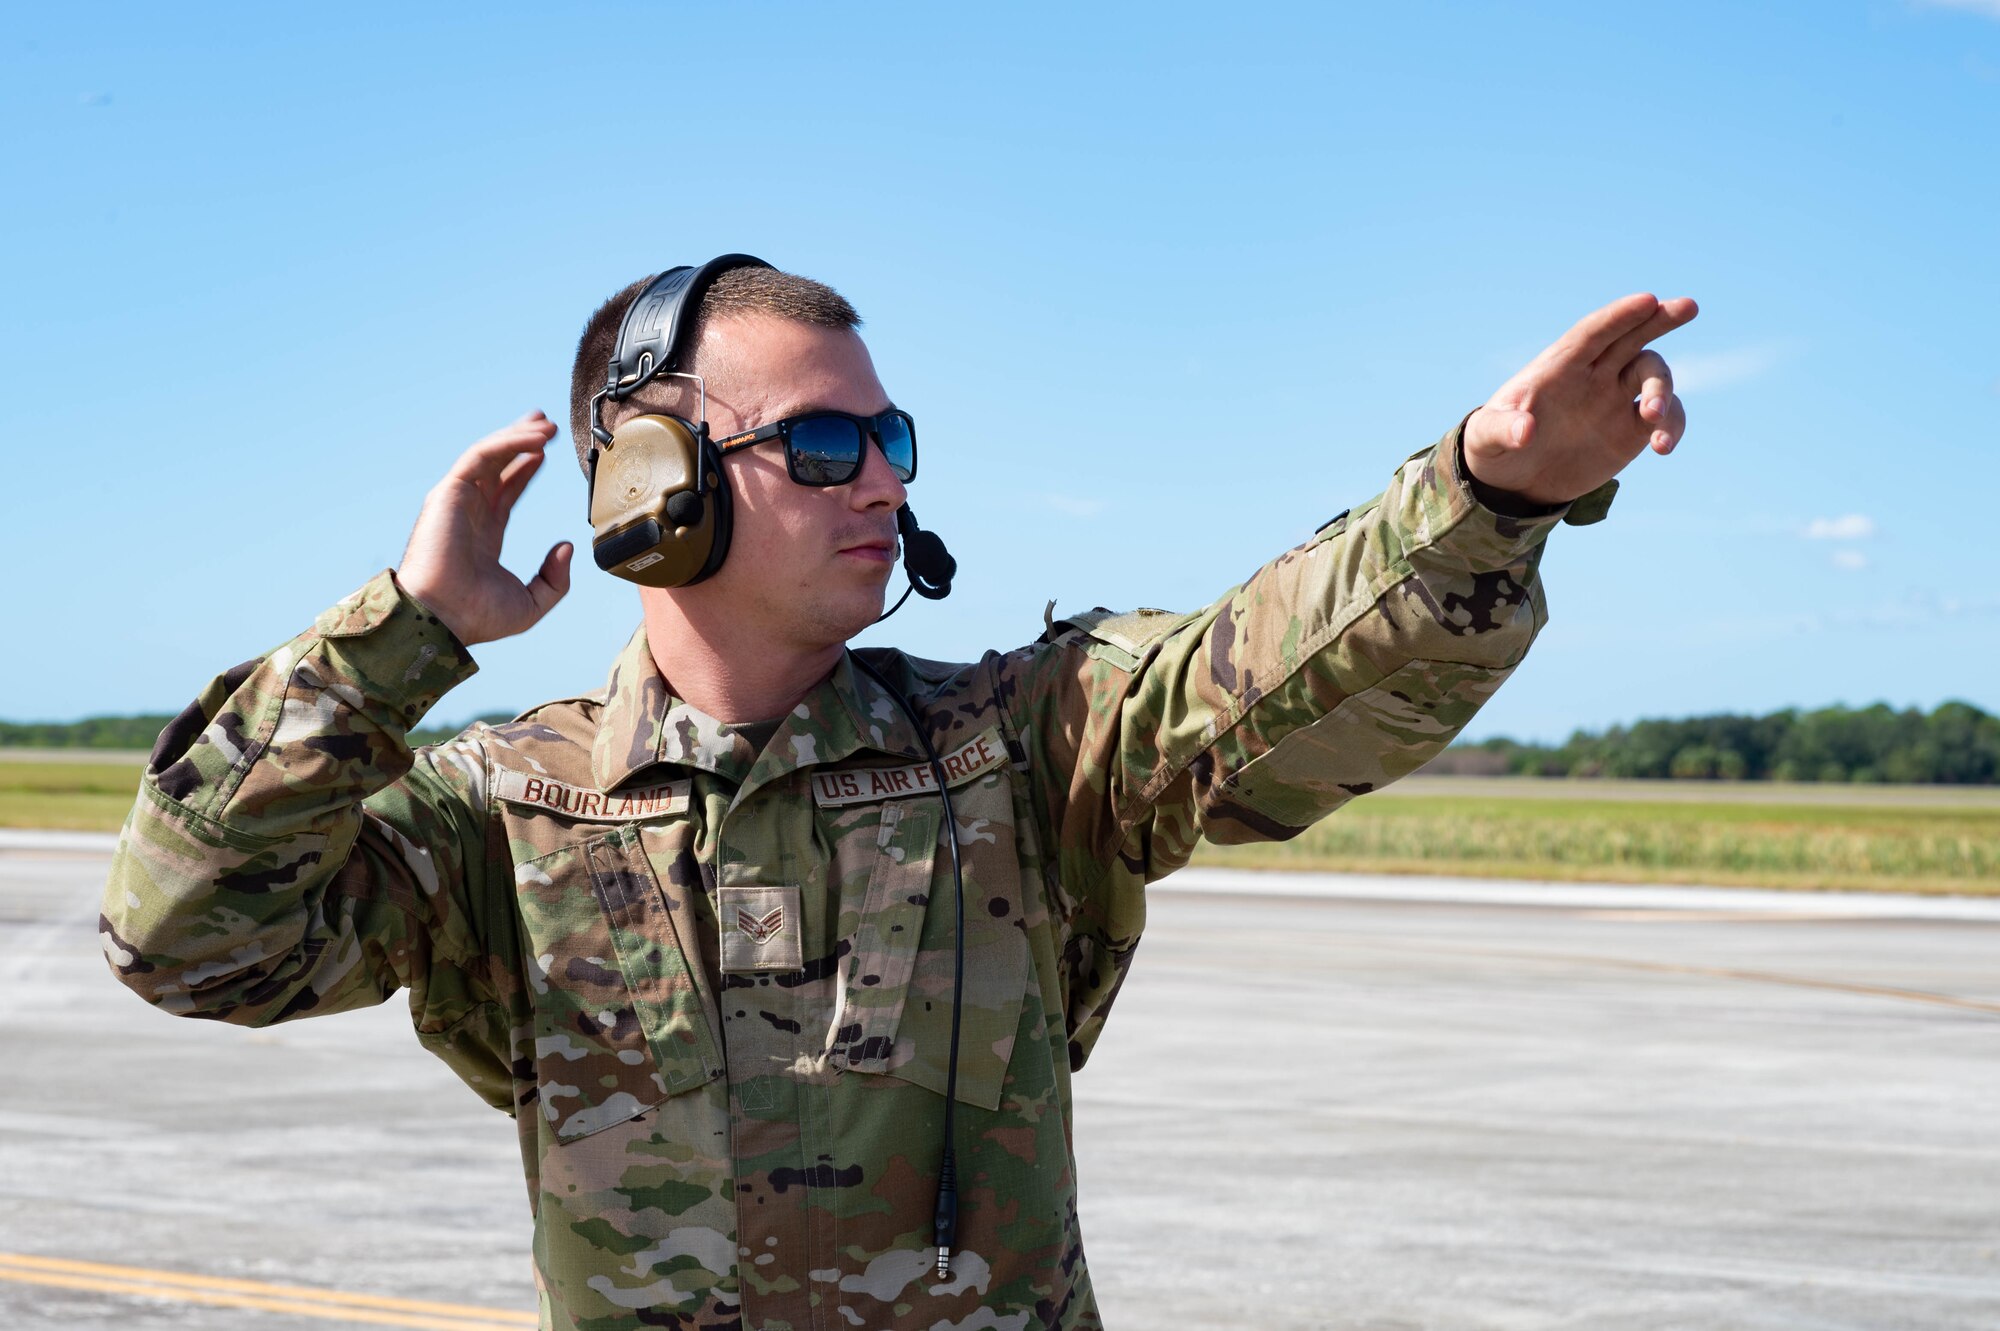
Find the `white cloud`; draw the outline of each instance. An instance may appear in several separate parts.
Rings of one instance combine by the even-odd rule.
[[[1876,525],[1872,519],[1862,514],[1849,514],[1834,518],[1814,518],[1806,527],[1803,534],[1807,539],[1820,540],[1857,540],[1871,538],[1876,532]]]
[[[1099,515],[1106,507],[1106,502],[1100,499],[1056,493],[1045,493],[1037,496],[1046,507],[1064,515],[1077,518],[1089,518]]]
[[[1858,551],[1850,549],[1838,549],[1831,554],[1831,562],[1834,567],[1847,571],[1858,571],[1866,568],[1869,562],[1866,556]]]
[[[1743,383],[1762,377],[1790,357],[1790,347],[1777,343],[1766,343],[1726,351],[1676,354],[1669,347],[1663,350],[1672,371],[1675,391],[1684,396],[1688,393],[1710,391]]]

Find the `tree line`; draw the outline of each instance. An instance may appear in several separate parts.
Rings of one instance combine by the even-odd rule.
[[[1723,714],[1681,719],[1650,719],[1598,732],[1577,731],[1559,746],[1535,745],[1504,738],[1454,747],[1433,770],[1485,771],[1544,776],[1717,780],[1948,784],[2000,784],[2000,719],[1964,702],[1951,701],[1928,712],[1879,704],[1862,708],[1787,709],[1761,716]]]
[[[150,750],[160,732],[172,718],[168,713],[117,717],[94,717],[72,722],[0,722],[0,747],[45,748],[121,749]]]
[[[174,718],[168,714],[145,714],[129,716],[94,717],[72,722],[12,722],[0,720],[0,748],[24,748],[124,750],[150,751],[162,729]],[[409,732],[413,746],[437,743],[452,737],[472,723],[424,726]],[[511,720],[512,711],[478,715],[473,721],[496,723]]]
[[[1760,716],[1726,714],[1680,719],[1650,719],[1597,732],[1579,730],[1560,746],[1537,745],[1504,738],[1454,746],[1428,770],[1541,776],[1937,784],[2000,784],[2000,719],[1968,703],[1953,701],[1926,712],[1878,704],[1863,708],[1789,709]],[[95,717],[68,723],[0,721],[0,748],[19,747],[149,750],[170,716]],[[410,733],[413,744],[439,743],[464,726],[426,726]],[[495,722],[509,720],[509,713],[492,713],[474,719]]]

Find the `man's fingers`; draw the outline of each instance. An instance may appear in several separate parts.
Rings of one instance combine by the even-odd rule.
[[[1625,367],[1620,376],[1620,384],[1627,394],[1640,400],[1642,407],[1654,398],[1665,398],[1673,393],[1673,383],[1671,370],[1664,358],[1657,352],[1649,349],[1642,352]]]
[[[509,462],[518,454],[542,449],[556,433],[556,426],[539,412],[532,412],[509,425],[482,438],[461,454],[447,474],[448,478],[488,487],[497,482]]]
[[[1700,311],[1692,299],[1682,297],[1661,302],[1648,318],[1613,341],[1603,354],[1593,359],[1605,365],[1619,367],[1631,361],[1651,342],[1691,321]]]
[[[535,610],[535,620],[538,621],[564,597],[570,587],[570,562],[575,548],[568,542],[558,542],[548,553],[534,579],[525,586]]]
[[[1648,438],[1648,446],[1655,452],[1661,455],[1671,453],[1684,435],[1686,427],[1685,409],[1679,398],[1671,395],[1666,398],[1661,418]]]
[[[1612,302],[1581,318],[1552,349],[1562,354],[1564,358],[1592,362],[1599,360],[1606,350],[1644,324],[1659,309],[1659,302],[1652,294],[1638,293]]]
[[[517,454],[506,464],[499,476],[492,500],[492,511],[504,524],[516,502],[545,460],[545,453],[537,451]]]

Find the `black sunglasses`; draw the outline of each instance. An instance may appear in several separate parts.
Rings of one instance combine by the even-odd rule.
[[[875,439],[898,482],[909,483],[916,475],[916,445],[914,423],[909,414],[896,408],[870,418],[828,410],[782,419],[715,442],[719,454],[778,438],[784,443],[787,470],[792,482],[817,488],[850,483],[861,471],[867,439]]]

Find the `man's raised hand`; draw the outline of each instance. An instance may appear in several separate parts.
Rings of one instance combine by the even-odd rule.
[[[533,580],[525,584],[498,562],[505,528],[515,502],[543,462],[545,449],[557,426],[537,410],[480,440],[459,457],[445,477],[427,494],[396,576],[405,591],[420,600],[467,646],[519,634],[537,623],[568,591],[572,546],[564,541],[551,548]]]
[[[1540,504],[1564,504],[1600,487],[1648,447],[1663,455],[1672,451],[1686,429],[1685,413],[1665,360],[1647,344],[1693,319],[1699,311],[1693,299],[1678,298],[1662,302],[1647,293],[1625,297],[1586,316],[1498,390],[1465,424],[1464,449],[1467,466],[1481,483]]]

